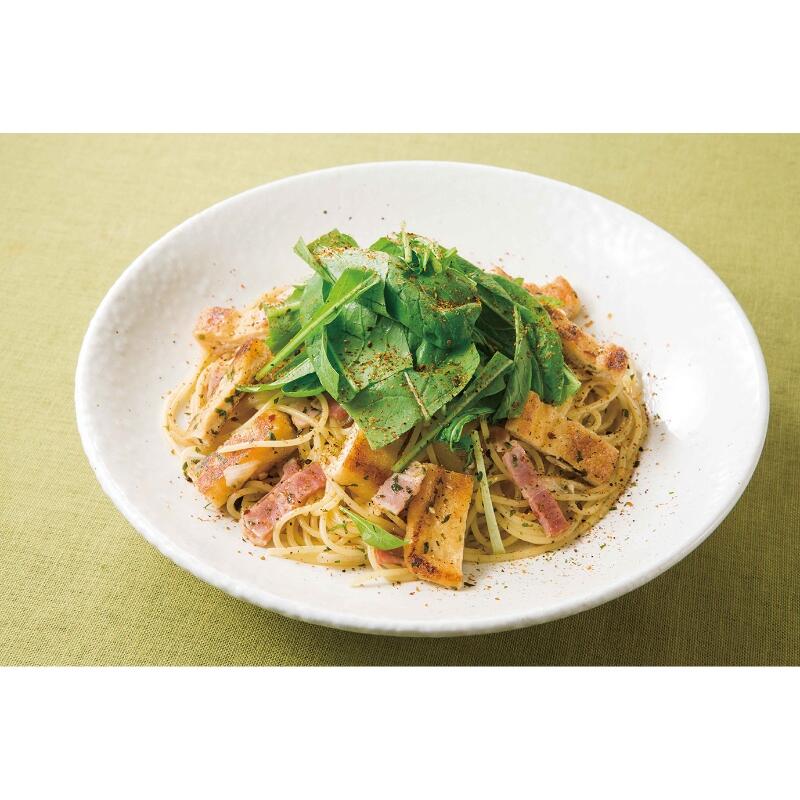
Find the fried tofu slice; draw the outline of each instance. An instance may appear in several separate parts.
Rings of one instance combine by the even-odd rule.
[[[628,355],[624,349],[614,344],[602,344],[583,329],[573,323],[561,309],[547,306],[546,309],[561,339],[566,358],[575,364],[606,375],[618,382],[624,377],[628,369]]]
[[[535,392],[531,391],[520,416],[506,421],[506,428],[511,434],[547,454],[559,458],[585,477],[588,482],[594,485],[606,483],[614,472],[619,454],[618,449],[578,422],[568,419],[558,407],[544,403]]]
[[[363,432],[354,424],[350,428],[341,452],[334,458],[327,461],[322,467],[329,478],[350,491],[351,495],[359,502],[365,503],[370,500],[392,473],[392,466],[397,457],[399,442],[390,444],[386,447],[375,450],[371,448]]]
[[[558,276],[551,282],[541,286],[531,283],[525,283],[524,288],[533,295],[544,295],[556,298],[564,304],[560,307],[569,318],[573,318],[581,311],[581,303],[576,292],[567,279],[562,276]]]
[[[223,506],[232,493],[253,477],[288,458],[295,451],[296,447],[271,448],[260,447],[222,453],[216,452],[206,457],[190,470],[190,476],[201,493],[217,507]],[[271,411],[253,417],[236,430],[226,441],[225,445],[272,440],[287,440],[295,437],[295,430],[288,415],[279,411]]]
[[[563,305],[559,307],[544,304],[561,339],[565,354],[568,360],[577,365],[607,375],[616,381],[621,380],[628,370],[628,356],[624,349],[614,344],[602,344],[587,332],[571,321],[581,310],[581,303],[575,290],[566,278],[559,276],[551,282],[540,286],[533,283],[524,283],[524,288],[532,295],[546,295],[560,300]],[[502,268],[494,267],[491,272],[511,278]]]
[[[200,314],[194,328],[195,338],[206,351],[213,353],[223,353],[233,351],[252,338],[264,338],[268,331],[268,322],[264,307],[278,305],[287,297],[291,290],[289,286],[280,286],[273,289],[261,296],[256,302],[241,310],[230,307],[215,306],[204,309]]]
[[[467,520],[473,489],[473,477],[461,473],[449,471],[432,464],[425,464],[426,475],[418,492],[411,501],[408,508],[404,553],[404,562],[407,568],[421,579],[449,588],[461,588],[463,584],[463,554]]]
[[[236,385],[249,383],[260,368],[266,363],[270,356],[270,350],[261,339],[253,339],[241,345],[229,359],[220,359],[226,368],[222,374],[214,373],[213,381],[208,377],[206,401],[189,423],[187,431],[197,444],[204,448],[210,447],[239,400],[236,390]]]

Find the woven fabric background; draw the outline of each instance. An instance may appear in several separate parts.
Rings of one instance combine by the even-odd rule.
[[[0,135],[0,562],[0,664],[298,665],[303,664],[799,664],[800,660],[800,406],[795,393],[800,373],[800,136],[636,135],[400,135],[163,136]],[[193,213],[241,190],[291,174],[343,163],[408,158],[478,161],[530,171],[580,185],[637,211],[680,238],[715,270],[738,298],[755,327],[767,359],[772,395],[771,422],[762,461],[746,494],[717,532],[688,558],[648,585],[604,606],[564,620],[506,634],[447,640],[397,639],[349,634],[291,621],[233,599],[177,568],[138,535],[103,495],[82,453],[74,420],[73,377],[79,346],[92,312],[118,275],[146,246]]]

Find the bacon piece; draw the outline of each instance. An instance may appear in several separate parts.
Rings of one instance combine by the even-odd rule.
[[[349,413],[334,399],[330,395],[326,393],[326,397],[329,405],[329,416],[343,427],[347,425],[351,420]]]
[[[297,459],[295,458],[291,458],[282,466],[281,479],[286,479],[299,472],[301,468]]]
[[[503,454],[502,459],[514,482],[518,487],[547,535],[554,538],[560,535],[568,528],[569,524],[560,507],[550,491],[546,487],[541,476],[537,473],[527,454],[519,443],[515,441],[509,449]]]
[[[404,566],[404,549],[400,547],[390,550],[385,550],[375,549],[375,559],[379,566]]]
[[[419,491],[426,473],[422,464],[414,461],[407,469],[400,473],[394,473],[384,482],[372,499],[372,503],[380,509],[399,515],[406,507],[411,498]]]
[[[281,480],[272,490],[242,515],[243,535],[256,546],[267,546],[271,540],[275,523],[288,512],[302,505],[311,497],[323,489],[326,484],[325,474],[315,461],[308,466]]]

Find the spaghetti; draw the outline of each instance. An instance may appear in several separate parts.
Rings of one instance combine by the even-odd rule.
[[[647,416],[638,379],[631,369],[619,380],[572,362],[571,366],[581,385],[559,411],[616,448],[619,454],[609,479],[593,486],[562,461],[522,441],[522,445],[535,468],[546,481],[568,521],[568,528],[554,539],[546,533],[503,462],[503,444],[494,436],[486,417],[471,425],[482,456],[488,490],[482,492],[482,481],[473,481],[463,552],[464,561],[482,563],[524,559],[563,547],[594,526],[612,507],[629,482],[647,431]],[[241,396],[235,414],[209,443],[200,443],[185,424],[201,411],[208,396],[208,376],[215,357],[210,354],[187,380],[168,397],[163,423],[173,443],[179,448],[185,476],[189,477],[200,461],[213,452],[227,453],[256,448],[284,448],[302,463],[327,463],[341,451],[349,430],[333,418],[326,393],[300,398],[285,396],[280,390]],[[418,577],[404,566],[380,564],[375,548],[363,541],[356,523],[341,511],[346,507],[403,540],[407,526],[402,516],[356,500],[345,488],[329,477],[318,496],[286,512],[275,522],[269,554],[311,565],[342,569],[364,567],[371,571],[358,579],[354,585],[414,580]],[[257,417],[277,410],[289,416],[298,428],[298,435],[290,439],[224,444],[238,428]],[[230,493],[221,511],[236,520],[280,483],[282,473],[279,464],[249,479]],[[476,463],[467,450],[453,450],[438,440],[424,449],[424,461],[457,472],[475,475]],[[422,420],[401,438],[400,453],[413,448],[430,424]],[[493,546],[491,529],[497,525],[502,547]]]

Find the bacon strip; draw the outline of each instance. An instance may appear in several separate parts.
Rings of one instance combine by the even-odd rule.
[[[546,487],[521,445],[515,441],[509,449],[503,454],[502,459],[512,478],[529,504],[545,532],[549,537],[555,537],[561,534],[568,528],[569,524],[561,509],[552,494]]]
[[[394,473],[384,482],[372,499],[372,504],[381,509],[399,515],[406,507],[412,497],[419,491],[426,474],[424,467],[418,462],[413,462],[407,469],[400,473]]]
[[[375,561],[381,566],[404,566],[404,548],[400,547],[390,550],[385,550],[375,549]]]
[[[291,458],[283,465],[281,475],[281,480],[285,480],[301,470],[298,460],[295,458]]]
[[[351,420],[351,418],[347,411],[334,399],[330,395],[326,393],[326,397],[329,405],[329,414],[331,418],[344,428]]]
[[[242,515],[243,532],[246,538],[256,546],[267,546],[271,540],[275,523],[288,512],[302,505],[311,497],[323,489],[326,484],[325,475],[318,464],[315,462],[283,479],[266,495]]]

